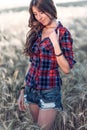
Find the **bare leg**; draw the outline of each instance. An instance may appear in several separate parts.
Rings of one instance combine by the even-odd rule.
[[[34,121],[36,123],[38,119],[39,109],[38,105],[34,104],[29,104],[29,108]]]
[[[39,110],[38,123],[39,126],[41,127],[45,127],[45,130],[50,130],[54,122],[57,112],[57,110],[51,109],[47,110]]]

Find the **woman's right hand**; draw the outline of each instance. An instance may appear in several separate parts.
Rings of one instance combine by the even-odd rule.
[[[18,99],[18,106],[20,111],[25,111],[26,109],[26,107],[24,103],[24,90],[21,90],[20,95]]]

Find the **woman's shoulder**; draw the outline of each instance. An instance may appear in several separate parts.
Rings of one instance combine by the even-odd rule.
[[[59,29],[59,33],[61,37],[66,33],[67,35],[71,35],[69,29],[62,24],[61,21],[58,21],[58,28],[56,29]]]
[[[58,21],[58,29],[62,32],[69,31],[68,28],[63,25],[61,21]]]

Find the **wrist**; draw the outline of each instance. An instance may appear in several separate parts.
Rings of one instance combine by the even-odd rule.
[[[26,85],[22,85],[20,89],[20,93],[23,94],[24,94],[25,86]]]
[[[23,90],[25,89],[26,83],[24,81],[24,84],[22,84],[20,89]]]
[[[21,90],[24,90],[25,88],[25,86],[23,86],[22,85]]]
[[[62,52],[58,54],[55,54],[55,56],[59,57],[64,54]]]
[[[59,48],[55,48],[54,51],[55,51],[55,55],[60,55],[62,52],[63,51]]]
[[[23,88],[20,92],[20,94],[24,95],[24,91]]]

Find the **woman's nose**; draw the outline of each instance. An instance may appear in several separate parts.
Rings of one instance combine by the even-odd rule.
[[[38,15],[38,19],[41,20],[42,18],[42,16],[40,15]]]

